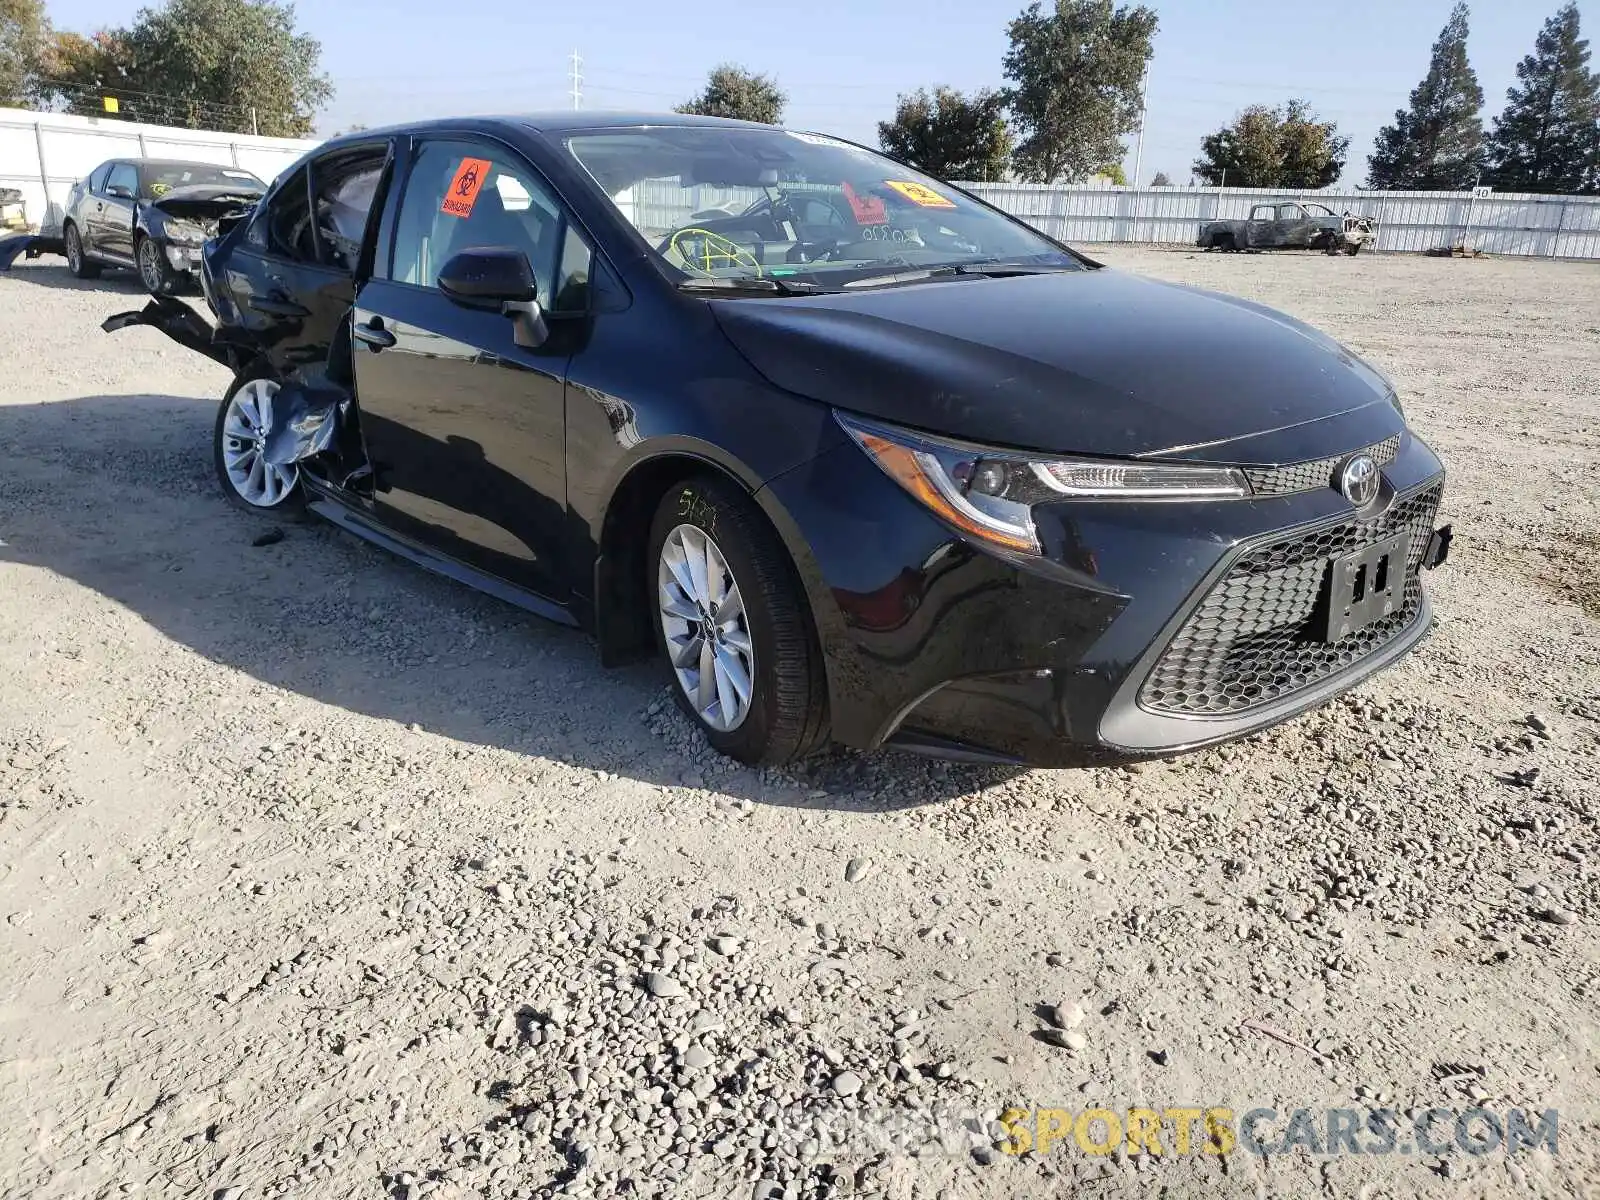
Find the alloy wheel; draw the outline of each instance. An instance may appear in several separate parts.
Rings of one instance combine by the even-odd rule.
[[[140,242],[138,261],[141,275],[147,290],[154,294],[161,290],[163,279],[158,247],[150,239],[146,238]]]
[[[82,263],[82,249],[80,237],[75,228],[69,228],[65,240],[65,246],[69,269],[75,274],[80,270]]]
[[[298,468],[294,466],[278,467],[267,463],[263,456],[266,432],[265,412],[279,385],[271,380],[257,379],[246,383],[235,392],[228,405],[222,429],[222,459],[229,482],[241,499],[253,507],[271,508],[283,501],[293,490],[298,480]]]
[[[750,712],[755,676],[755,658],[749,623],[740,589],[719,547],[706,532],[692,525],[675,526],[663,543],[658,566],[658,605],[667,651],[676,679],[696,713],[715,731],[730,732],[742,724]]]

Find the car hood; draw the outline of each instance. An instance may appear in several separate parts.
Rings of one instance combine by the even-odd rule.
[[[159,198],[149,202],[151,206],[178,219],[217,218],[255,205],[264,193],[235,185],[193,185],[173,189]]]
[[[856,413],[969,441],[1053,452],[1279,464],[1342,452],[1383,440],[1404,426],[1384,378],[1332,339],[1293,318],[1250,301],[1103,269],[1006,278],[973,277],[820,296],[712,300],[724,331],[758,371],[780,388]]]

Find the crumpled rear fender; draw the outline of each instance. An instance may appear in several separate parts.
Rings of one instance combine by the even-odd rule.
[[[114,314],[102,323],[102,329],[108,333],[134,326],[143,325],[158,329],[179,344],[214,360],[237,372],[243,364],[255,356],[248,347],[235,341],[226,330],[213,325],[188,305],[173,297],[155,296],[141,310]]]
[[[35,258],[45,254],[65,255],[64,241],[60,238],[40,235],[24,234],[0,239],[0,270],[9,270],[18,257]]]

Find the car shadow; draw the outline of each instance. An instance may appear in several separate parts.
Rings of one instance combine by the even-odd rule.
[[[147,294],[137,272],[131,269],[106,267],[99,279],[81,280],[73,275],[63,259],[48,255],[38,259],[30,260],[20,259],[8,270],[0,272],[0,278],[13,279],[36,286],[67,291],[107,292],[137,296]]]
[[[756,803],[878,812],[934,803],[990,787],[1018,775],[1017,768],[930,762],[897,752],[831,751],[793,771],[775,772],[712,764],[684,744],[689,725],[671,709],[670,682],[655,664],[604,671],[592,640],[411,565],[320,520],[292,522],[240,511],[224,500],[209,460],[215,402],[158,395],[106,395],[35,405],[1,405],[0,560],[51,571],[120,604],[174,642],[265,684],[345,709],[465,742],[564,761],[661,786],[701,786]]]

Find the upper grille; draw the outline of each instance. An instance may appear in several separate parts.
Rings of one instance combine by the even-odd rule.
[[[1347,520],[1250,549],[1207,594],[1172,639],[1142,685],[1139,702],[1151,711],[1190,715],[1232,715],[1275,701],[1330,677],[1371,654],[1404,630],[1417,615],[1422,595],[1420,569],[1442,494],[1442,483],[1398,501],[1376,518]],[[1403,607],[1332,644],[1319,638],[1316,620],[1330,559],[1403,532],[1411,533]]]
[[[1243,470],[1255,495],[1280,495],[1310,490],[1333,485],[1335,468],[1350,455],[1333,457],[1274,467],[1245,467]],[[1366,453],[1381,467],[1393,461],[1398,453],[1401,438],[1398,434],[1356,453]]]

